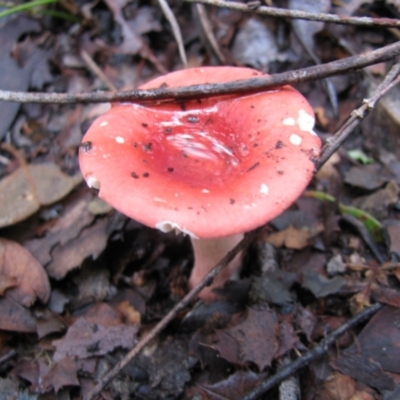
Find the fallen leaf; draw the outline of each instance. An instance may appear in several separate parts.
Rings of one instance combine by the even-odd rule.
[[[122,319],[118,311],[106,303],[102,302],[98,302],[91,306],[83,316],[90,324],[100,325],[104,327],[118,326],[122,323]]]
[[[6,274],[0,273],[0,296],[3,296],[7,290],[18,285],[18,281],[16,277],[13,277]]]
[[[66,325],[62,317],[54,313],[48,312],[44,316],[36,318],[36,323],[38,338],[40,339],[50,334],[63,332],[66,328]]]
[[[152,342],[146,349],[146,351],[142,352],[134,362],[137,368],[148,373],[147,386],[151,391],[153,399],[178,399],[183,392],[185,387],[192,378],[190,372],[197,363],[196,358],[189,356],[188,345],[186,338],[179,335],[174,335],[174,337],[168,336],[163,341],[157,340]],[[132,398],[144,398],[139,386],[138,390]]]
[[[4,239],[0,239],[0,272],[3,276],[16,280],[16,284],[14,288],[8,290],[7,294],[15,301],[25,306],[30,306],[37,298],[44,303],[48,301],[50,294],[50,284],[46,272],[42,266],[30,253],[17,243]]]
[[[400,364],[398,361],[400,358],[400,331],[399,327],[400,315],[400,309],[392,306],[385,306],[382,310],[378,311],[371,319],[358,336],[356,343],[348,350],[365,355],[370,359],[379,363],[384,371],[400,374]]]
[[[84,318],[79,318],[74,324],[70,326],[66,334],[63,338],[52,342],[56,349],[53,357],[54,361],[59,361],[66,357],[75,357],[79,359],[102,355],[112,352],[115,348],[125,348],[129,349],[135,345],[137,341],[136,336],[138,329],[138,325],[125,325],[121,324],[117,326],[104,327],[104,326],[90,323]]]
[[[284,355],[293,349],[299,343],[299,339],[294,329],[291,316],[287,316],[287,317],[283,319],[279,326],[279,348],[274,356],[276,359]]]
[[[301,42],[308,52],[315,53],[315,42],[314,35],[323,29],[325,23],[318,21],[308,21],[300,19],[293,19],[290,21],[294,31]],[[317,2],[313,0],[289,0],[288,4],[288,8],[292,10],[296,10],[315,13],[327,13],[331,7],[331,0],[321,0]]]
[[[275,354],[278,349],[279,326],[275,312],[267,308],[259,311],[248,307],[246,314],[239,323],[230,328],[216,331],[217,335],[220,339],[215,347],[219,352],[221,357],[227,359],[240,365],[245,365],[249,362],[255,363],[261,372],[265,367],[270,366]]]
[[[91,198],[88,193],[86,196],[73,199],[66,205],[62,215],[47,232],[45,239],[41,238],[36,238],[29,241],[24,244],[27,249],[45,266],[52,260],[51,250],[55,248],[57,244],[63,245],[76,238],[85,227],[92,225],[95,217],[88,212],[88,205]]]
[[[127,2],[126,0],[105,0],[105,2],[110,9],[114,15],[115,21],[119,23],[122,31],[122,43],[118,47],[119,51],[130,54],[137,54],[143,47],[143,41],[140,35],[137,34],[124,17],[123,8],[126,6]]]
[[[282,247],[284,244],[286,248],[301,250],[309,245],[310,232],[305,230],[298,229],[290,225],[289,227],[281,231],[270,234],[266,239],[268,243],[270,243],[276,247]]]
[[[333,373],[318,387],[316,391],[315,400],[337,400],[352,399],[356,391],[356,384],[354,380],[350,377],[339,373]]]
[[[377,191],[370,195],[362,196],[358,198],[353,201],[353,205],[358,208],[370,214],[377,219],[381,219],[386,218],[387,214],[387,210],[388,206],[397,202],[398,200],[398,196],[400,191],[399,187],[395,181],[390,181],[385,187]]]
[[[0,27],[0,52],[2,56],[0,59],[0,90],[23,91],[28,91],[30,80],[31,68],[25,68],[19,65],[17,61],[12,56],[12,51],[13,47],[20,36],[32,32],[38,33],[40,29],[39,21],[21,15],[8,21]],[[10,127],[20,108],[20,103],[16,102],[4,102],[0,108],[0,139],[2,139]]]
[[[303,279],[302,286],[309,290],[313,293],[315,297],[320,298],[325,297],[329,295],[338,293],[345,284],[347,279],[338,276],[331,279],[325,277],[315,272],[310,271],[303,273]]]
[[[109,222],[106,218],[97,220],[93,225],[84,229],[77,237],[72,239],[64,245],[60,244],[54,248],[51,254],[53,260],[46,266],[46,270],[50,276],[58,280],[64,278],[67,273],[73,269],[81,265],[84,259],[91,256],[95,260],[105,248],[109,235],[107,231]]]
[[[56,395],[60,389],[64,387],[71,386],[81,386],[77,377],[78,366],[76,362],[70,358],[65,358],[52,365],[48,373],[40,378],[40,384],[44,389],[46,391],[50,390],[50,388],[54,388]]]
[[[26,167],[21,167],[1,180],[0,181],[0,227],[8,226],[21,221],[33,214],[43,205],[49,205],[61,199],[69,193],[82,179],[80,174],[74,177],[71,177],[61,172],[55,164],[44,164],[30,165]]]
[[[400,255],[400,225],[396,219],[395,223],[391,224],[387,226],[387,230],[390,240],[390,251],[396,253]]]
[[[128,301],[124,301],[120,303],[119,303],[117,307],[120,312],[124,318],[126,322],[130,323],[131,324],[140,324],[141,322],[141,315]]]
[[[246,20],[235,37],[232,48],[233,57],[240,63],[244,65],[248,65],[258,69],[265,70],[268,66],[270,62],[276,61],[279,55],[279,51],[276,42],[276,38],[272,31],[269,30],[263,21],[253,17]]]
[[[395,307],[400,308],[400,292],[398,289],[394,289],[385,287],[380,287],[377,285],[373,285],[372,287],[372,291],[373,299],[384,304],[390,305]]]
[[[5,297],[0,299],[0,329],[3,330],[15,332],[20,332],[31,333],[36,332],[36,324],[35,319],[32,315],[30,311],[16,302],[10,298]]]
[[[253,277],[250,292],[250,296],[253,302],[263,302],[272,303],[278,305],[286,305],[294,302],[293,294],[289,290],[296,280],[297,276],[295,273],[280,270],[269,272],[260,277]]]
[[[184,400],[196,399],[200,394],[202,400],[221,400],[225,399],[234,400],[240,400],[246,393],[252,389],[265,378],[265,374],[257,374],[252,371],[248,370],[246,371],[238,371],[231,375],[226,379],[211,385],[209,384],[197,384],[195,388],[189,389],[185,394]]]
[[[352,186],[369,191],[375,190],[381,187],[387,180],[383,175],[382,177],[382,172],[377,169],[375,164],[368,164],[370,165],[359,166],[355,166],[346,171],[344,175],[344,182]]]
[[[296,310],[295,319],[296,324],[301,330],[304,334],[310,343],[312,339],[312,335],[316,324],[316,318],[314,314],[308,310],[304,308],[300,307],[302,308]]]
[[[36,384],[38,381],[40,372],[39,369],[39,365],[37,360],[25,359],[19,359],[15,367],[13,368],[12,373],[18,376],[27,381],[31,384]]]
[[[338,358],[331,362],[331,364],[335,369],[339,370],[344,374],[350,376],[354,379],[380,391],[387,390],[393,390],[395,386],[394,382],[390,375],[383,372],[381,365],[372,358],[371,358],[370,354],[358,354],[357,350],[354,347],[350,350],[345,350]]]

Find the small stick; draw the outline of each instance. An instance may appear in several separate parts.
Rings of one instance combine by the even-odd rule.
[[[205,8],[203,4],[196,4],[195,6],[199,17],[200,23],[204,33],[205,37],[218,60],[222,64],[226,64],[225,58],[221,51],[212,29],[212,27]]]
[[[80,55],[83,60],[88,68],[104,83],[111,92],[117,92],[116,88],[113,84],[103,72],[95,62],[85,50],[81,50]]]
[[[127,91],[114,93],[100,92],[75,94],[63,93],[33,93],[4,91],[0,90],[0,100],[27,103],[33,102],[40,103],[56,103],[61,104],[78,103],[92,103],[122,101],[128,101],[145,104],[168,100],[173,101],[180,101],[232,94],[244,94],[260,92],[288,84],[294,84],[332,76],[362,68],[374,64],[391,60],[400,56],[400,41],[376,50],[339,60],[302,69],[261,77],[224,83],[187,86],[185,87]]]
[[[168,21],[171,26],[173,34],[178,45],[178,48],[181,60],[186,68],[188,63],[186,55],[183,41],[181,32],[177,21],[174,14],[166,0],[158,0],[159,5],[163,12],[165,17]]]
[[[314,21],[330,22],[330,23],[354,25],[361,26],[377,26],[399,28],[400,26],[400,20],[392,18],[353,17],[324,13],[315,13],[297,10],[292,10],[273,7],[262,6],[260,1],[259,5],[254,2],[246,4],[232,1],[216,0],[181,0],[188,3],[199,3],[221,8],[226,8],[243,12],[282,18],[299,19]]]

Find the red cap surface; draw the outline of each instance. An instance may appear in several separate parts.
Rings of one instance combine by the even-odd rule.
[[[198,238],[222,237],[254,229],[280,214],[301,194],[312,177],[322,142],[313,131],[314,119],[312,108],[300,93],[291,87],[286,86],[279,89],[252,95],[211,98],[177,104],[165,104],[152,107],[129,104],[117,104],[94,122],[84,137],[79,156],[82,173],[89,186],[99,189],[99,196],[118,210],[143,224],[166,231],[177,229]],[[157,88],[163,85],[174,87],[207,83],[214,83],[251,78],[262,74],[252,69],[231,67],[207,67],[178,71],[158,78],[144,85],[142,89]]]

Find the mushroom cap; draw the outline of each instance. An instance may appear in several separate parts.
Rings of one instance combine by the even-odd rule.
[[[95,120],[83,139],[79,157],[82,173],[89,186],[99,189],[99,196],[119,211],[144,224],[164,231],[179,230],[196,238],[211,238],[227,236],[251,230],[274,218],[291,205],[302,192],[312,178],[322,143],[313,130],[314,122],[313,110],[303,96],[289,85],[275,90],[249,95],[229,95],[176,103],[165,103],[149,107],[128,103],[114,105],[110,110]],[[248,68],[226,67],[206,67],[177,71],[148,82],[142,89],[216,83],[252,78],[263,74]]]

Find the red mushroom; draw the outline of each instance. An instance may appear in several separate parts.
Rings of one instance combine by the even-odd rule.
[[[315,163],[318,159],[321,143],[313,130],[314,118],[312,109],[302,95],[289,85],[278,89],[251,95],[230,95],[192,101],[145,106],[134,104],[117,104],[96,120],[85,135],[80,150],[80,164],[83,175],[88,185],[99,190],[99,196],[121,212],[146,225],[167,232],[174,230],[191,236],[195,255],[195,263],[189,285],[193,286],[242,238],[243,233],[260,226],[275,217],[292,204],[305,188],[313,175]],[[162,86],[174,87],[251,78],[262,74],[252,69],[229,67],[207,67],[178,71],[158,78],[141,87],[143,89],[158,88]],[[211,289],[224,283],[241,264],[238,256],[215,280],[212,286],[203,290],[200,296],[206,299],[214,298]]]

